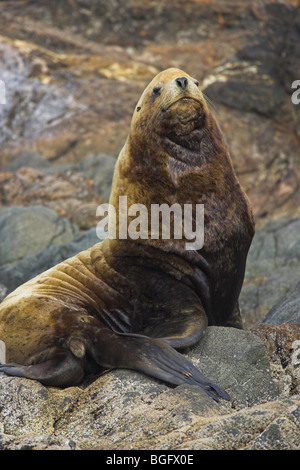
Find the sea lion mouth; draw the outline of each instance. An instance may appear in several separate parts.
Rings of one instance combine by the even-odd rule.
[[[191,132],[192,128],[190,127],[198,127],[197,123],[201,123],[199,120],[203,114],[203,105],[200,100],[191,96],[185,96],[182,96],[170,104],[164,109],[162,110],[163,114],[163,119],[167,119],[171,125],[171,127],[175,126],[179,126],[178,131],[181,129],[185,131]]]
[[[194,132],[198,129],[201,129],[204,125],[205,112],[204,112],[203,103],[198,99],[188,95],[183,95],[168,105],[168,107],[163,110],[162,119],[163,124],[161,128],[164,134],[172,140],[177,142],[178,140],[187,139],[195,136]],[[188,146],[188,143],[184,141],[184,146]]]
[[[169,110],[171,108],[178,103],[183,101],[184,102],[188,103],[192,101],[202,106],[202,105],[201,101],[193,97],[188,96],[184,96],[175,101],[165,108],[164,107],[163,112],[165,112]]]

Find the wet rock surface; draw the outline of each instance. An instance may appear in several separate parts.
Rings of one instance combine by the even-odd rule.
[[[300,106],[292,103],[292,82],[300,79],[300,10],[295,1],[268,2],[177,0],[173,2],[73,1],[53,2],[0,2],[0,79],[6,83],[6,103],[0,105],[0,301],[17,286],[43,271],[99,241],[95,230],[97,205],[108,202],[115,160],[125,141],[134,107],[143,89],[157,72],[171,66],[179,67],[198,79],[204,92],[213,103],[217,117],[228,144],[236,172],[253,205],[257,226],[256,234],[249,254],[240,303],[246,331],[211,326],[198,346],[184,352],[200,370],[230,393],[233,401],[216,403],[198,388],[187,386],[173,388],[133,371],[119,370],[86,380],[81,386],[63,390],[45,387],[33,381],[0,375],[0,449],[286,449],[299,449],[300,365],[300,303],[299,292],[300,270],[300,158]]]

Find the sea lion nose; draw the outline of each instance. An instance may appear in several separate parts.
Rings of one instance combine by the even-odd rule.
[[[183,90],[185,90],[188,84],[188,79],[185,77],[178,77],[180,78],[176,78],[175,80],[179,87]]]

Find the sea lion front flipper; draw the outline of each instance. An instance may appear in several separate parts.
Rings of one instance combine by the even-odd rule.
[[[219,401],[218,396],[226,400],[230,400],[229,394],[213,383],[206,377],[189,361],[185,357],[170,346],[166,341],[137,334],[132,334],[114,333],[115,337],[112,341],[112,337],[109,346],[115,352],[107,356],[110,360],[114,356],[115,362],[103,363],[102,366],[127,368],[137,370],[171,384],[176,385],[187,384],[200,386],[204,391],[216,401]]]

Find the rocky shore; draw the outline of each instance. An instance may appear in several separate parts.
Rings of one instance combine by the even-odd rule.
[[[6,104],[0,104],[0,301],[19,285],[52,266],[99,241],[96,232],[96,206],[108,201],[115,160],[125,140],[132,112],[141,91],[157,71],[170,66],[180,67],[199,79],[204,91],[214,103],[220,125],[226,137],[237,174],[253,205],[258,228],[249,254],[240,303],[245,331],[211,326],[198,346],[184,352],[198,368],[231,394],[232,401],[216,403],[194,386],[169,387],[158,381],[132,371],[117,370],[86,381],[80,386],[62,390],[45,386],[33,381],[0,375],[0,449],[110,449],[277,450],[300,449],[300,107],[291,102],[291,83],[300,77],[299,43],[300,39],[300,11],[295,2],[198,1],[150,2],[113,2],[80,1],[81,8],[67,8],[68,2],[54,1],[42,6],[34,2],[0,2],[0,77],[7,85]]]

